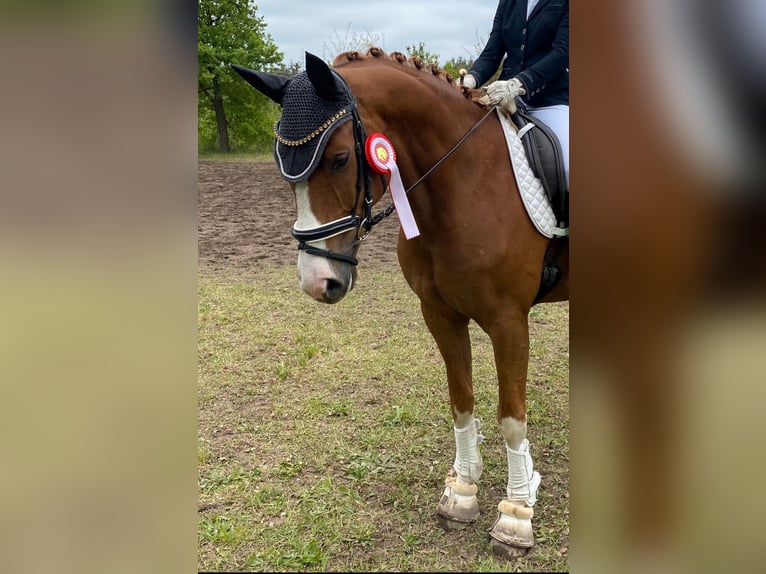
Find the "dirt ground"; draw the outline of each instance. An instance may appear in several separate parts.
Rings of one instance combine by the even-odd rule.
[[[232,160],[200,160],[198,168],[198,261],[202,284],[221,286],[221,300],[208,293],[201,306],[199,424],[200,496],[200,570],[317,570],[328,559],[327,570],[384,571],[427,571],[437,567],[458,571],[499,570],[488,546],[488,532],[505,488],[505,459],[497,429],[484,446],[487,467],[481,520],[461,533],[444,533],[436,525],[433,513],[454,446],[448,421],[440,427],[448,408],[441,359],[417,312],[417,302],[403,280],[386,285],[388,295],[379,295],[368,285],[366,297],[329,310],[301,295],[296,284],[282,288],[291,305],[255,299],[250,291],[244,300],[236,283],[267,268],[281,279],[296,266],[297,243],[290,234],[296,215],[294,195],[272,161]],[[536,436],[536,465],[543,476],[534,553],[520,564],[524,571],[566,571],[568,547],[567,369],[568,341],[564,312],[552,305],[530,322],[536,333],[530,374],[539,400],[531,430]],[[395,213],[375,227],[359,251],[359,269],[400,275],[396,253],[399,224]],[[485,382],[476,393],[485,413],[495,412],[495,388],[491,344],[485,334],[473,334],[476,376]],[[353,323],[357,340],[373,341],[374,360],[358,360],[360,350],[341,342],[344,328]],[[379,324],[360,320],[354,309],[378,300],[387,302]],[[393,461],[406,461],[406,471],[389,472]],[[296,411],[311,432],[297,432]],[[365,512],[360,512],[353,498],[340,488],[364,501]],[[388,196],[373,210],[376,214],[390,205]],[[417,431],[415,446],[401,437]],[[323,479],[331,480],[328,492],[320,489]],[[323,321],[319,313],[335,316],[334,322]],[[326,511],[329,499],[336,505],[330,515]],[[280,309],[272,316],[263,309]],[[410,366],[411,357],[423,358]]]
[[[200,271],[208,272],[244,271],[265,265],[296,265],[297,243],[289,234],[296,216],[294,196],[289,186],[281,177],[273,161],[226,161],[200,160],[198,171],[198,254]],[[375,265],[397,266],[396,247],[399,226],[395,213],[375,227],[359,251],[360,268]],[[387,196],[377,207],[374,213],[388,206]]]

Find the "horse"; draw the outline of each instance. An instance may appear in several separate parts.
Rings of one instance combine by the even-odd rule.
[[[554,288],[537,302],[544,259],[552,240],[538,233],[521,203],[499,118],[472,100],[451,75],[416,58],[371,47],[366,53],[344,51],[331,65],[307,52],[305,71],[291,78],[232,65],[248,83],[282,106],[282,116],[275,126],[275,160],[296,196],[297,220],[291,233],[299,241],[298,274],[300,289],[317,301],[334,305],[352,290],[357,276],[357,253],[364,238],[389,211],[373,215],[373,208],[398,177],[412,188],[396,206],[401,220],[404,207],[411,211],[418,232],[407,237],[401,228],[398,239],[398,260],[405,279],[420,301],[422,316],[444,360],[456,448],[455,458],[436,508],[437,522],[448,531],[463,528],[478,518],[477,483],[484,468],[480,451],[479,419],[475,417],[469,321],[474,320],[491,338],[498,379],[497,423],[504,438],[508,470],[507,497],[499,502],[497,518],[489,534],[494,553],[510,559],[526,554],[534,544],[532,517],[540,475],[534,468],[527,432],[526,389],[529,354],[528,315],[533,304],[568,300],[569,251],[567,238],[560,258],[561,278]],[[388,180],[374,171],[375,155],[364,152],[369,133],[384,137],[390,147],[382,155],[395,154],[396,173],[390,171]],[[447,156],[454,144],[470,133],[464,141]]]

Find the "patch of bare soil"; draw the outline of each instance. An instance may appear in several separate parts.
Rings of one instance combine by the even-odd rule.
[[[245,271],[264,265],[295,265],[297,254],[297,242],[289,235],[296,216],[294,195],[287,182],[283,180],[273,161],[230,161],[200,160],[198,168],[198,255],[200,271],[207,272]],[[375,265],[397,266],[396,248],[399,226],[395,213],[375,227],[359,251],[360,268]],[[384,209],[389,201],[387,195],[376,208]]]
[[[231,357],[214,355],[210,344],[201,351],[200,360],[220,363],[207,369],[200,396],[201,475],[209,486],[201,493],[199,513],[212,527],[220,524],[233,543],[201,529],[199,569],[242,570],[250,558],[264,552],[264,569],[289,569],[293,562],[277,563],[278,554],[268,554],[277,539],[302,538],[315,527],[297,508],[301,505],[323,509],[329,503],[315,489],[320,477],[329,477],[348,492],[358,492],[365,508],[333,548],[328,569],[389,570],[402,564],[405,570],[468,570],[490,559],[486,535],[496,515],[496,504],[505,494],[505,451],[497,430],[484,446],[486,469],[480,521],[461,532],[445,534],[438,529],[433,514],[454,445],[448,422],[442,435],[432,432],[448,409],[446,384],[431,395],[420,390],[405,358],[371,375],[366,366],[358,367],[353,348],[335,364],[330,359],[331,347],[325,344],[317,361],[298,369],[300,353],[316,336],[299,343],[302,332],[296,327],[289,336],[275,326],[285,323],[284,314],[254,317],[263,339],[238,334],[229,338]],[[289,235],[296,216],[294,195],[272,161],[198,161],[198,253],[200,273],[228,278],[268,269],[276,275],[296,266],[297,242]],[[548,365],[548,357],[539,356],[530,371],[538,383],[538,397],[547,399],[538,409],[541,440],[536,443],[536,464],[544,479],[536,514],[537,549],[520,564],[527,571],[565,570],[568,541],[567,454],[561,450],[566,435],[560,424],[566,414],[567,390],[560,387],[560,369]],[[346,313],[343,325],[353,322],[369,350],[377,353],[381,332],[395,341],[412,341],[408,328],[422,333],[425,329],[413,306],[406,321],[401,300],[395,308],[373,289],[366,291],[364,304],[374,306],[378,320],[388,326],[388,332],[345,311],[352,301],[332,313]],[[407,474],[399,472],[392,478],[385,477],[386,451],[378,446],[392,444],[399,428],[387,419],[402,399],[421,403],[421,426],[420,451],[404,440],[400,452],[391,447],[392,460],[407,460]],[[359,251],[360,275],[367,269],[398,269],[396,246],[400,226],[395,214],[376,226]],[[441,373],[441,359],[434,345],[420,347],[393,346],[412,350],[413,361],[438,364],[431,372]],[[559,328],[561,343],[546,341],[542,348],[558,357],[567,356],[566,330]],[[533,330],[559,326],[549,314],[539,312],[531,321]],[[487,337],[478,340],[474,358],[492,357]],[[353,458],[339,459],[330,443],[341,439]],[[284,295],[319,307],[292,285]],[[326,523],[328,539],[338,535],[341,519]],[[335,373],[348,363],[355,365],[341,379]],[[283,558],[296,555],[292,548],[278,547]],[[332,515],[346,520],[345,504]],[[390,204],[388,196],[375,209],[376,214]],[[329,393],[325,389],[328,379],[334,386]],[[352,536],[359,536],[364,545],[354,543]],[[320,453],[322,464],[311,463]],[[300,419],[291,405],[299,405]],[[419,380],[437,380],[435,374]],[[378,421],[382,430],[370,430]],[[323,440],[328,447],[316,448]],[[240,534],[235,528],[247,525]]]

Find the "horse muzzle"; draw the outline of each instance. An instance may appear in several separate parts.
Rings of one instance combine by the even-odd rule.
[[[301,290],[318,302],[333,304],[342,300],[353,287],[356,279],[356,267],[347,262],[331,260],[321,256],[313,255],[300,250],[298,258],[298,277]]]

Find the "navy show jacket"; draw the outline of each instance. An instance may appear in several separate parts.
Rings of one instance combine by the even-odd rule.
[[[522,100],[531,106],[538,107],[559,104],[569,104],[569,0],[540,0],[527,20],[527,0],[500,0],[498,5],[489,39],[478,59],[474,63],[470,72],[480,86],[491,78],[506,55],[499,79],[504,80],[516,77],[523,83],[526,93]]]

